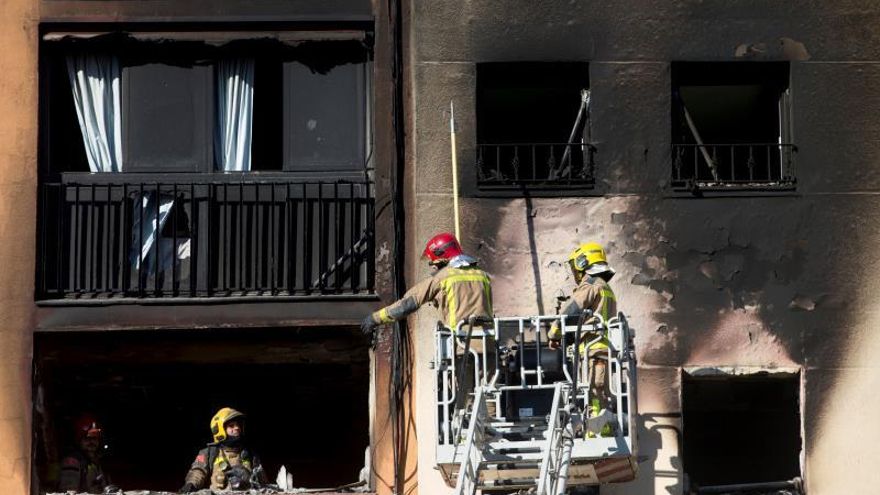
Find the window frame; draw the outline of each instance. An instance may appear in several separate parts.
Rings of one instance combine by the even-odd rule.
[[[485,87],[486,76],[480,73],[485,71],[514,72],[543,69],[574,73],[581,70],[585,78],[585,91],[590,91],[589,62],[581,60],[561,61],[497,61],[476,63],[475,105],[475,134],[473,167],[467,171],[465,192],[478,197],[560,197],[602,195],[596,191],[597,176],[595,156],[597,149],[591,138],[592,124],[589,103],[584,109],[575,128],[575,139],[568,143],[556,142],[484,142],[483,131],[485,124],[481,124],[481,113],[487,111],[482,100],[484,92],[500,89],[491,85]],[[495,159],[496,163],[503,157],[512,153],[511,163],[516,174],[521,154],[527,156],[522,162],[532,170],[532,178],[492,181],[484,178],[487,169],[483,168],[486,162]],[[544,157],[538,158],[542,153],[550,164],[567,156],[581,155],[582,159],[568,161],[579,164],[584,175],[580,178],[573,178],[572,174],[577,166],[568,168],[569,173],[557,178],[537,178],[539,168],[548,167],[547,174],[553,171],[545,164],[539,163]],[[571,78],[570,86],[584,86]],[[582,136],[581,142],[577,142],[577,136]],[[508,88],[516,90],[517,86],[512,85]]]
[[[767,195],[790,194],[796,190],[797,181],[796,166],[797,145],[794,140],[792,113],[792,73],[789,61],[682,61],[671,63],[671,125],[669,187],[673,194],[678,193],[695,196],[709,195]],[[714,71],[707,71],[711,74],[702,78],[692,78],[700,83],[682,84],[688,77],[680,74],[699,66],[715,66],[730,71],[738,64],[749,71],[744,79],[757,75],[760,64],[766,64],[771,71],[784,72],[784,77],[778,76],[776,80],[769,76],[765,81],[753,80],[766,89],[776,86],[780,88],[777,106],[777,125],[778,134],[775,143],[736,142],[736,139],[727,139],[722,142],[707,142],[699,137],[699,130],[691,118],[680,93],[681,88],[687,86],[746,86],[741,82],[737,84],[708,84],[707,81],[725,83]],[[753,176],[757,157],[762,160],[765,155],[766,178]],[[686,143],[679,132],[682,122],[686,127],[694,143]],[[737,177],[736,169],[741,169],[744,161],[750,177]],[[694,176],[682,175],[681,170],[693,166]],[[778,165],[779,177],[774,177],[771,169]],[[701,168],[704,175],[707,170],[710,176],[701,175]],[[778,163],[774,163],[774,156],[778,156]],[[730,179],[722,175],[728,171]]]

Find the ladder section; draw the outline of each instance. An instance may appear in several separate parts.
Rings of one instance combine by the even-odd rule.
[[[568,470],[571,463],[571,456],[574,443],[574,434],[572,422],[572,405],[570,401],[570,387],[564,383],[557,383],[555,388],[552,407],[546,432],[546,442],[543,448],[543,457],[537,482],[537,495],[561,495],[565,493],[568,479]]]
[[[487,420],[486,390],[482,387],[477,387],[471,411],[468,418],[469,422],[466,432],[464,445],[460,452],[461,458],[455,495],[475,495],[479,486],[479,475],[481,464],[483,460],[483,452],[486,436],[485,428]]]
[[[465,419],[468,421],[464,442],[456,450],[456,456],[459,460],[455,495],[473,495],[482,489],[537,489],[537,495],[559,495],[565,492],[574,441],[574,433],[570,385],[558,382],[554,387],[553,406],[549,415],[526,422],[491,421],[487,413],[487,400],[493,392],[480,386],[476,392],[472,407]]]

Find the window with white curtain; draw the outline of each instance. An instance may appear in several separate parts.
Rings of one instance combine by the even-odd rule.
[[[47,169],[50,173],[101,171],[102,156],[110,156],[108,170],[126,173],[237,173],[276,171],[315,177],[363,177],[371,156],[370,115],[371,53],[360,41],[313,41],[287,45],[259,40],[241,40],[219,45],[189,41],[124,39],[116,44],[100,37],[93,40],[59,41],[49,44],[49,56],[63,62],[49,62]],[[71,79],[65,60],[83,65]],[[73,100],[71,83],[76,83],[80,100]],[[113,77],[100,73],[115,70]],[[100,131],[107,130],[106,142]]]

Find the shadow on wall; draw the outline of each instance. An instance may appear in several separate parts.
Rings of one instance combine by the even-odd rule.
[[[680,415],[676,413],[662,414],[646,413],[639,415],[638,442],[639,440],[638,471],[637,479],[630,483],[606,485],[602,488],[603,495],[625,495],[635,493],[647,495],[679,495],[682,491],[682,463],[679,455],[662,456],[664,452],[680,452],[681,440],[681,432],[678,426]],[[664,443],[674,442],[672,448]]]
[[[499,213],[478,218],[470,230],[479,233],[486,268],[503,284],[517,283],[517,289],[499,287],[497,292],[507,291],[498,312],[523,311],[534,301],[526,263],[530,263],[537,281],[544,280],[543,293],[555,293],[563,267],[557,266],[574,242],[591,237],[604,242],[618,274],[612,283],[623,311],[635,315],[640,364],[659,366],[712,365],[776,367],[812,366],[827,372],[844,358],[858,309],[851,300],[871,283],[870,275],[853,267],[867,255],[851,250],[880,238],[880,227],[854,225],[860,211],[869,211],[877,200],[808,196],[683,199],[614,196],[594,199],[536,200],[533,207],[521,200],[505,201],[479,200],[476,209]],[[815,423],[806,418],[805,440],[808,451],[815,436]],[[571,292],[571,280],[564,283],[564,292]],[[519,225],[519,232],[510,233],[514,224]],[[531,220],[523,225],[523,213]],[[829,331],[835,335],[829,346]]]

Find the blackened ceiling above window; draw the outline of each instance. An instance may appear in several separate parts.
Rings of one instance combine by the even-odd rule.
[[[271,40],[285,44],[296,45],[304,42],[315,41],[354,40],[362,41],[366,39],[367,33],[362,30],[339,30],[243,31],[239,30],[229,31],[221,31],[145,31],[141,32],[133,31],[52,31],[43,35],[43,41],[49,41],[98,40],[107,37],[120,36],[129,38],[133,40],[158,42],[167,41],[184,41],[199,42],[214,46],[223,45],[234,41],[249,40]]]
[[[196,19],[206,22],[298,21],[358,21],[373,20],[372,4],[370,0],[190,0],[152,0],[148,2],[127,0],[42,0],[39,5],[42,22],[63,22],[74,21],[97,22],[108,21],[141,22]]]
[[[281,61],[297,61],[310,68],[313,72],[324,74],[337,65],[364,63],[372,59],[372,33],[360,30],[342,31],[198,31],[176,32],[157,31],[143,32],[71,32],[53,31],[44,35],[43,39],[62,51],[116,54],[122,56],[126,66],[158,61],[184,66],[210,64],[215,59],[229,57],[271,58]]]

